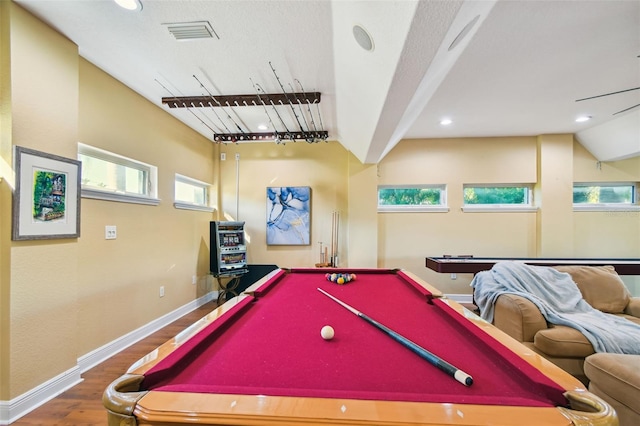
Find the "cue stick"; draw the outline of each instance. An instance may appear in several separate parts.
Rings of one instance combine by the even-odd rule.
[[[321,289],[316,289],[351,312],[382,331],[394,340],[406,347],[433,365],[454,378],[456,380],[466,386],[473,384],[473,378],[468,374],[447,362],[441,358],[425,349],[403,336],[380,323]]]
[[[334,212],[332,212],[331,225],[331,248],[330,257],[328,261],[328,262],[331,267],[335,266],[333,258],[334,254],[334,238],[335,234],[334,230],[335,222],[335,217]]]
[[[339,243],[338,242],[340,238],[340,231],[339,233],[340,225],[340,213],[341,212],[337,211],[334,213],[336,217],[336,229],[335,231],[336,235],[336,239],[335,237],[336,242],[335,246],[333,248],[333,260],[334,258],[333,265],[335,267],[337,267],[339,262],[338,255],[338,247]]]

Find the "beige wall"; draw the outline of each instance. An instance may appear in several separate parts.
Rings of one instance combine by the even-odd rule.
[[[343,231],[348,225],[347,198],[350,155],[340,144],[334,142],[311,144],[304,142],[290,142],[285,145],[272,143],[230,144],[220,146],[220,152],[226,154],[226,160],[219,163],[220,170],[221,220],[245,220],[248,243],[248,262],[254,264],[277,264],[282,267],[312,267],[320,261],[320,242],[325,246],[330,245],[332,213],[336,211],[340,213],[340,226]],[[280,186],[311,186],[311,236],[309,246],[266,246],[266,188]],[[348,266],[347,240],[345,232],[340,232],[339,250],[340,266]],[[236,194],[238,187],[240,195],[238,206]],[[234,159],[239,155],[239,160]]]
[[[640,181],[640,158],[600,164],[569,135],[544,135],[530,138],[478,138],[435,140],[403,140],[379,163],[378,184],[447,184],[449,211],[445,213],[378,213],[379,265],[385,267],[401,267],[412,271],[446,293],[470,294],[471,274],[460,274],[454,279],[448,274],[439,274],[425,268],[425,257],[432,256],[470,254],[477,256],[534,257],[640,257],[640,212],[574,212],[572,208],[572,182]],[[481,213],[461,212],[463,183],[535,183],[534,203],[540,208],[536,212]],[[634,294],[640,295],[639,277],[622,277]]]
[[[11,186],[7,179],[12,172],[10,168],[12,147],[11,142],[11,134],[10,49],[9,17],[10,11],[10,2],[0,1],[0,400],[5,400],[9,398],[9,363],[8,350],[10,342],[9,338],[10,310],[10,244],[11,222]]]
[[[348,185],[349,221],[347,228],[343,230],[347,238],[347,244],[350,249],[348,261],[350,267],[367,268],[381,267],[378,261],[378,248],[379,242],[377,228],[378,219],[377,208],[377,183],[377,165],[365,165],[359,162],[355,156],[350,156]]]
[[[574,254],[578,257],[640,257],[640,211],[605,211],[601,212],[573,212]],[[574,147],[574,164],[573,177],[576,182],[640,182],[640,157],[633,158],[619,161],[600,163],[583,147],[576,141]],[[640,276],[625,276],[621,278],[634,294],[640,296]]]
[[[11,12],[11,144],[30,148],[70,158],[76,158],[78,141],[158,166],[160,205],[154,206],[81,199],[81,238],[75,239],[10,242],[6,218],[8,194],[3,180],[2,197],[2,295],[2,336],[1,360],[3,372],[10,371],[9,380],[3,380],[2,399],[12,399],[59,375],[76,368],[80,357],[210,292],[212,284],[208,274],[208,225],[213,213],[174,209],[173,203],[174,175],[178,173],[214,184],[214,145],[209,141],[81,58],[75,45],[12,3],[3,2],[3,12],[8,4]],[[118,239],[108,241],[104,239],[105,225],[117,225]],[[159,298],[159,286],[165,286],[165,297]]]
[[[472,254],[478,256],[529,256],[535,253],[535,212],[508,213],[462,212],[463,198],[463,184],[484,184],[509,182],[522,183],[536,183],[536,138],[479,138],[470,139],[403,140],[380,162],[378,183],[386,185],[419,184],[443,184],[447,186],[449,211],[445,213],[378,213],[379,263],[384,267],[398,267],[410,270],[447,293],[470,293],[469,284],[471,277],[466,275],[458,275],[454,281],[449,275],[436,273],[425,268],[425,257],[432,256]]]
[[[640,211],[609,211],[607,212],[575,212],[573,225],[575,254],[582,257],[593,256],[597,253],[603,257],[640,257]],[[576,142],[574,148],[574,170],[573,177],[576,182],[637,182],[640,178],[640,157],[633,158],[614,162],[600,163],[583,147]]]
[[[530,256],[545,257],[574,257],[573,241],[573,135],[542,135],[537,138],[538,145],[537,160],[538,177],[534,191],[534,203],[538,207],[536,229],[536,250]]]
[[[10,266],[10,343],[9,360],[11,373],[9,383],[10,395],[14,397],[75,366],[77,361],[78,343],[76,337],[78,298],[78,245],[76,239],[12,243]],[[20,8],[13,6],[11,10],[11,44],[12,144],[75,159],[78,123],[78,58],[77,47],[67,39],[41,23]]]
[[[211,213],[176,209],[173,205],[175,173],[179,173],[204,182],[214,183],[214,144],[185,126],[85,60],[80,60],[80,89],[79,142],[111,151],[158,167],[158,196],[161,205],[153,206],[86,199],[82,199],[82,236],[78,241],[78,324],[77,329],[78,355],[84,354],[187,303],[211,290],[211,280],[208,274],[209,221],[214,217]],[[117,240],[104,240],[106,225],[117,226]],[[165,297],[159,298],[159,286],[165,287]],[[191,283],[196,275],[197,285]]]

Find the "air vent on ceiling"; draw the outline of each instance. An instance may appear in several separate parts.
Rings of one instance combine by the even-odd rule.
[[[166,25],[169,32],[174,36],[176,40],[188,40],[212,38],[214,37],[220,39],[208,21],[194,21],[196,22],[173,23],[163,24]]]

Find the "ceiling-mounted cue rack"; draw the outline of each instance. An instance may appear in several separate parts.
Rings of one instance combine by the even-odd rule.
[[[195,79],[208,95],[180,97],[174,96],[162,98],[162,103],[172,108],[186,108],[203,124],[213,131],[213,138],[215,142],[235,142],[273,140],[278,143],[289,141],[303,140],[311,143],[326,141],[329,133],[323,127],[319,106],[321,99],[321,92],[305,92],[300,80],[295,80],[301,91],[295,92],[293,84],[288,84],[292,92],[287,92],[271,62],[268,63],[283,93],[267,93],[260,84],[255,83],[250,79],[256,94],[242,95],[213,95],[201,81],[194,75]],[[238,116],[239,121],[243,124],[246,130],[235,120],[231,116],[226,108],[253,107],[259,106],[263,108],[272,129],[270,132],[251,132]],[[221,126],[210,120],[211,127],[191,109],[210,108],[213,112]],[[294,118],[297,125],[295,130],[291,130],[286,124],[277,107],[288,107]],[[311,105],[315,106],[318,121],[315,120]],[[269,112],[271,108],[277,120],[273,119]],[[219,111],[226,115],[226,121],[220,116]],[[238,131],[231,131],[229,125]],[[284,130],[279,132],[278,126]]]
[[[261,107],[274,109],[278,106],[297,106],[303,115],[302,108],[308,108],[311,115],[310,105],[318,105],[321,100],[321,92],[295,92],[293,93],[271,93],[240,95],[218,95],[188,96],[178,97],[174,96],[162,98],[162,103],[170,108],[231,108],[255,106]],[[288,130],[282,121],[282,125],[286,128],[282,131],[275,130],[266,132],[232,132],[228,131],[220,132],[214,131],[214,141],[221,142],[260,141],[273,140],[281,142],[301,140],[311,142],[327,141],[328,131],[319,129],[317,131],[315,122],[312,115],[310,119],[314,124],[310,125],[305,118],[306,131],[299,122],[300,130]],[[242,129],[235,122],[237,128]],[[272,122],[270,115],[268,120]]]

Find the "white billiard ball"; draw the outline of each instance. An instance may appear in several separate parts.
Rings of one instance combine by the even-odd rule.
[[[331,326],[327,325],[321,328],[321,335],[323,339],[327,340],[331,340],[334,336],[334,330]]]

